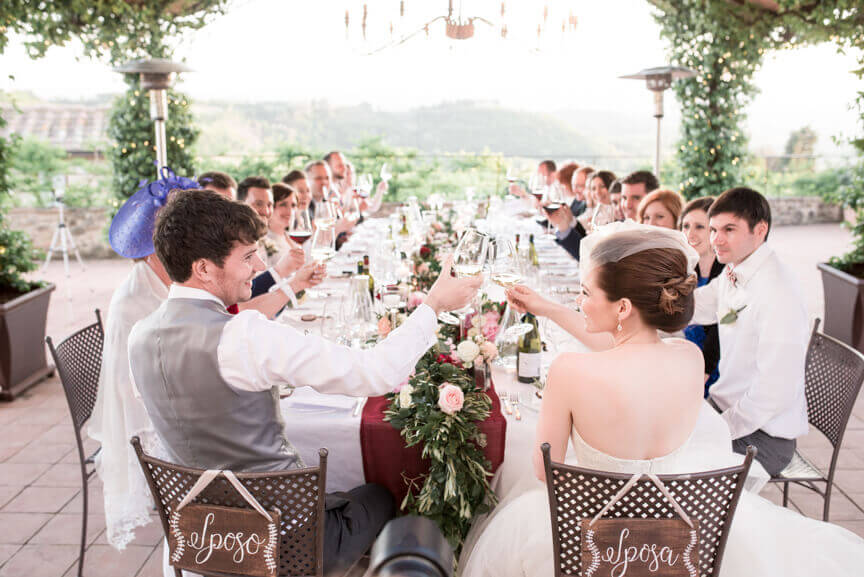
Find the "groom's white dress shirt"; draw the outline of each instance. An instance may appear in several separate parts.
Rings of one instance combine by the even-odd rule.
[[[696,310],[692,322],[696,324],[719,323],[730,311],[742,309],[734,322],[719,324],[720,354],[719,379],[710,389],[710,395],[720,409],[734,439],[748,435],[760,429],[772,436],[793,439],[808,433],[808,425],[804,384],[805,360],[809,337],[808,318],[799,282],[790,269],[783,264],[769,245],[763,244],[738,266],[725,268],[723,273],[707,285],[695,291]]]
[[[322,393],[338,393],[351,396],[377,396],[390,392],[409,377],[419,359],[436,341],[437,317],[429,305],[421,304],[402,325],[372,349],[356,350],[332,342],[315,335],[306,335],[287,325],[269,320],[260,312],[249,310],[241,312],[225,324],[217,350],[219,372],[228,384],[240,390],[253,391],[269,390],[274,385],[310,386]],[[219,298],[204,290],[172,285],[167,299],[196,299],[211,300],[225,306]]]

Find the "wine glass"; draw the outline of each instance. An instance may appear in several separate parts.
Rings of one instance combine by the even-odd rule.
[[[499,239],[495,242],[491,278],[493,282],[506,289],[516,285],[523,280],[523,266],[518,254],[512,242],[506,239]],[[504,335],[506,339],[515,341],[519,337],[531,331],[533,327],[527,323],[517,322],[507,327]]]
[[[369,289],[369,275],[355,275],[351,280],[346,320],[351,338],[352,347],[365,348],[366,342],[373,329],[374,311]]]
[[[300,211],[296,209],[292,215],[288,231],[289,236],[293,242],[303,245],[313,235],[313,228],[311,219],[307,210]]]
[[[333,227],[339,218],[339,212],[335,203],[324,200],[316,205],[316,211],[315,222],[319,229],[328,229]]]
[[[594,213],[591,220],[592,230],[596,230],[598,228],[614,221],[614,210],[612,206],[608,204],[598,204],[595,208]]]
[[[389,169],[388,163],[384,163],[381,168],[380,173],[380,177],[383,181],[388,182],[393,176]]]
[[[373,188],[373,178],[371,174],[365,173],[360,175],[358,181],[357,185],[357,189],[359,194],[362,198],[368,198]]]
[[[547,189],[547,190],[544,208],[548,213],[553,213],[560,209],[564,201],[562,191],[560,186],[557,182]],[[551,222],[547,217],[547,234],[552,234],[552,227]]]
[[[479,275],[482,271],[487,256],[488,248],[488,236],[474,228],[468,228],[464,232],[458,243],[453,256],[453,269],[457,277],[466,277]]]
[[[343,213],[345,218],[350,221],[357,222],[361,218],[361,213],[358,202],[356,198],[351,198],[348,202]]]
[[[314,261],[321,264],[336,255],[335,244],[335,236],[333,228],[328,228],[318,227],[315,231],[312,237],[311,256]]]

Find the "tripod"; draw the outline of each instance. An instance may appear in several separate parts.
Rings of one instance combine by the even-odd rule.
[[[55,195],[55,202],[59,210],[58,221],[47,256],[42,268],[44,270],[50,261],[54,252],[58,250],[62,254],[65,274],[67,278],[70,276],[69,265],[69,248],[70,246],[83,270],[86,270],[74,240],[65,222],[64,215],[64,206],[63,196]]]

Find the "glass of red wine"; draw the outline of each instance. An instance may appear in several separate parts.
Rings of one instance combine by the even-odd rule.
[[[289,237],[295,242],[302,245],[313,235],[313,229],[309,213],[305,210],[302,211],[296,210],[292,216],[291,224],[288,230]]]

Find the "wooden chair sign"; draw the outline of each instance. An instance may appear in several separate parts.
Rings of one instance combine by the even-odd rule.
[[[276,577],[279,563],[279,540],[280,514],[278,510],[267,512],[230,470],[206,470],[200,477],[172,513],[169,522],[168,546],[170,563],[175,568],[204,573],[220,573],[237,574],[253,577]],[[189,503],[220,474],[224,475],[237,491],[254,509]]]
[[[627,494],[643,475],[635,474],[592,519],[584,519],[580,522],[581,538],[581,563],[584,577],[697,577],[699,573],[699,532],[698,521],[690,519],[658,477],[652,474],[645,474],[657,487],[679,515],[681,519],[658,519],[624,518],[601,519],[602,515],[612,508],[623,496]]]

